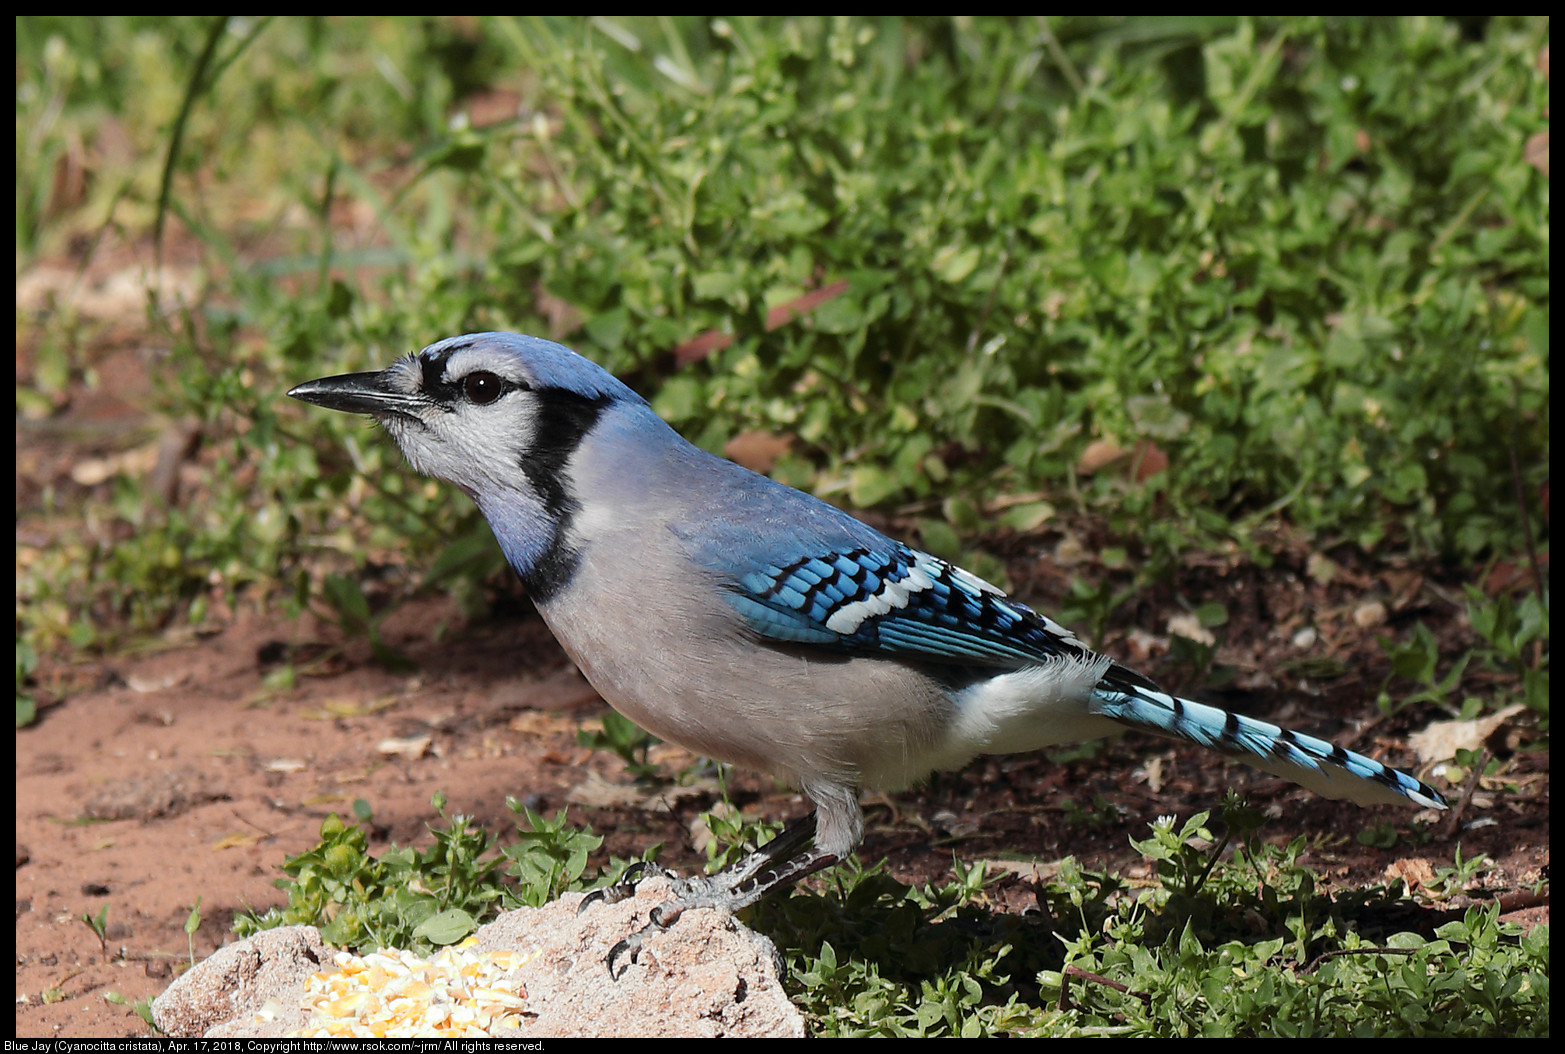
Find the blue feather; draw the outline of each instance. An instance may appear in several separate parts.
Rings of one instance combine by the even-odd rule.
[[[877,652],[923,661],[1015,669],[1064,657],[1079,658],[1088,654],[1083,644],[1062,627],[978,579],[933,556],[883,538],[881,544],[810,554],[743,574],[727,600],[752,630],[770,639],[827,644],[858,652]]]

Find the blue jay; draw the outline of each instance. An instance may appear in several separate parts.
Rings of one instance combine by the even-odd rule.
[[[1446,808],[1442,795],[1421,781],[1333,743],[1167,694],[1139,673],[1088,649],[1070,631],[958,567],[894,540],[824,502],[692,446],[658,417],[646,401],[605,370],[557,343],[512,333],[479,333],[442,340],[381,370],[306,381],[287,394],[322,407],[370,415],[387,430],[415,470],[459,486],[478,506],[553,633],[602,698],[642,728],[699,754],[768,772],[800,787],[816,811],[720,875],[682,880],[649,925],[667,926],[690,906],[739,908],[846,857],[862,838],[861,787],[900,788],[937,770],[960,768],[979,754],[1014,753],[1135,729],[1203,744],[1335,799]]]

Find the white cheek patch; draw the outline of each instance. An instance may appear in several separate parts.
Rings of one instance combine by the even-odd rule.
[[[502,493],[532,487],[523,468],[525,454],[535,442],[536,408],[520,404],[534,396],[526,392],[512,392],[501,402],[513,405],[478,407],[462,404],[454,410],[431,408],[423,413],[421,426],[393,416],[382,422],[412,466],[420,473],[450,482],[469,492]]]

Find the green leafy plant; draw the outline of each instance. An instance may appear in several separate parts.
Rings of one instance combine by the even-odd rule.
[[[1455,711],[1459,707],[1451,704],[1451,699],[1460,686],[1465,668],[1472,657],[1470,653],[1458,657],[1443,677],[1437,677],[1437,665],[1441,657],[1439,646],[1430,630],[1422,621],[1415,625],[1411,640],[1402,644],[1382,635],[1376,639],[1391,660],[1392,668],[1387,679],[1399,677],[1422,685],[1418,691],[1395,699],[1383,689],[1377,701],[1383,713],[1391,713],[1405,706],[1421,702],[1428,702],[1444,705]]]
[[[1547,181],[1518,146],[1546,125],[1547,84],[1532,60],[1547,40],[1547,20],[1493,18],[1477,41],[1448,19],[1226,18],[1165,22],[1082,17],[1050,20],[658,19],[487,18],[476,26],[343,19],[326,39],[308,20],[27,18],[18,24],[19,250],[27,260],[118,201],[180,218],[223,279],[185,313],[153,315],[170,351],[155,398],[171,420],[200,423],[199,482],[181,503],[161,501],[135,476],[61,499],[112,533],[62,536],[17,581],[21,638],[100,648],[280,583],[300,606],[333,574],[359,580],[365,566],[338,553],[389,549],[475,599],[499,568],[494,548],[450,550],[480,531],[470,503],[410,476],[383,438],[280,403],[287,385],[332,369],[368,368],[452,331],[502,327],[558,335],[638,384],[673,423],[711,450],[746,430],[787,441],[774,474],[846,505],[916,511],[933,546],[985,564],[968,539],[997,518],[1036,529],[1058,515],[1101,515],[1134,565],[1157,571],[1191,546],[1240,543],[1276,520],[1363,546],[1476,559],[1519,551],[1526,516],[1514,495],[1537,491],[1549,464]],[[47,415],[57,394],[95,381],[86,323],[65,311],[21,316],[20,343],[40,351],[18,406]],[[112,120],[139,164],[99,183],[81,213],[51,203],[60,158]],[[273,202],[277,254],[235,267],[250,227],[207,193]],[[464,124],[469,101],[491,88],[520,91],[525,120]],[[330,600],[349,632],[374,635],[370,607],[336,586]],[[374,218],[374,245],[346,244],[332,219],[358,207]],[[1127,454],[1112,466],[1084,473],[1081,454],[1099,440]]]
[[[32,723],[36,717],[36,702],[32,696],[25,688],[37,666],[37,655],[33,648],[18,638],[16,645],[16,728],[21,728]]]
[[[287,876],[273,883],[288,894],[288,906],[237,918],[234,931],[244,937],[280,925],[309,924],[320,928],[323,939],[336,946],[348,948],[401,947],[427,954],[433,947],[457,942],[476,928],[478,921],[495,908],[504,895],[496,880],[504,865],[486,834],[460,815],[429,828],[436,841],[427,851],[393,847],[378,858],[369,852],[363,831],[332,814],[321,825],[321,844],[286,861],[281,867]],[[436,793],[431,802],[445,821],[444,796]]]
[[[633,777],[643,781],[658,781],[661,777],[658,766],[647,761],[648,750],[660,741],[614,710],[603,714],[601,728],[592,730],[582,729],[577,731],[578,744],[594,750],[606,749],[620,757]]]
[[[1549,715],[1549,618],[1547,601],[1530,592],[1518,600],[1508,594],[1490,598],[1477,588],[1468,585],[1466,611],[1469,624],[1483,643],[1453,659],[1442,677],[1437,671],[1443,657],[1434,633],[1421,621],[1415,624],[1410,638],[1403,643],[1384,636],[1376,638],[1393,665],[1378,699],[1382,712],[1391,713],[1413,703],[1431,702],[1468,717],[1518,701],[1539,717],[1540,728],[1547,732]],[[1466,694],[1457,699],[1468,677],[1469,665],[1476,661],[1481,668],[1501,676],[1485,680],[1501,687],[1487,698]],[[1394,697],[1388,689],[1396,677],[1421,685],[1418,691]]]
[[[1489,599],[1477,587],[1467,586],[1467,614],[1470,626],[1488,645],[1478,653],[1479,662],[1487,669],[1506,672],[1520,677],[1520,701],[1539,717],[1541,726],[1547,730],[1550,714],[1549,629],[1549,609],[1546,594],[1527,593],[1518,600],[1508,593]]]
[[[566,824],[566,810],[562,808],[551,821],[544,818],[519,801],[508,797],[507,806],[527,820],[527,829],[518,828],[516,843],[503,851],[510,864],[510,872],[521,883],[512,897],[526,906],[539,907],[558,897],[562,892],[584,888],[582,880],[590,854],[601,846],[603,839],[588,828],[579,830]]]
[[[200,906],[202,898],[198,897],[182,927],[187,937],[187,947],[191,967],[195,967],[194,934],[198,931],[201,919]]]
[[[108,955],[106,931],[107,927],[108,905],[106,904],[97,916],[93,916],[89,911],[77,917],[88,926],[100,943],[100,951],[106,959]]]
[[[1117,821],[1119,814],[1115,805],[1101,795],[1094,795],[1090,804],[1085,806],[1078,804],[1073,798],[1063,797],[1059,799],[1059,807],[1065,812],[1067,825],[1095,829],[1105,828]]]
[[[1453,896],[1464,892],[1474,884],[1480,877],[1494,869],[1494,862],[1482,854],[1464,857],[1459,845],[1455,852],[1455,858],[1453,866],[1436,866],[1434,882],[1428,884],[1430,889],[1445,897]]]
[[[710,836],[705,841],[708,873],[715,873],[735,863],[750,853],[771,841],[782,830],[782,825],[761,820],[747,820],[740,811],[724,800],[719,807],[702,812],[697,819],[696,826],[709,832]]]
[[[1039,1016],[1039,1034],[1262,1036],[1485,1034],[1547,1034],[1547,926],[1529,933],[1497,923],[1498,909],[1473,908],[1462,922],[1439,926],[1434,937],[1377,931],[1378,904],[1400,894],[1398,890],[1370,891],[1335,901],[1317,892],[1315,878],[1299,864],[1303,838],[1279,850],[1254,839],[1256,817],[1231,800],[1224,809],[1231,835],[1214,841],[1202,813],[1179,825],[1160,820],[1137,846],[1156,864],[1161,884],[1129,901],[1081,894],[1076,873],[1061,869],[1062,888],[1051,887],[1050,897],[1081,924],[1066,941],[1066,966],[1040,975],[1042,999],[1058,1001],[1059,1013]],[[1220,862],[1222,845],[1238,845],[1232,862]],[[1497,980],[1487,977],[1479,962],[1494,963]]]

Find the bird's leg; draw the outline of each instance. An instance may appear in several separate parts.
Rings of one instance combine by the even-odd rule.
[[[770,865],[797,855],[815,834],[816,816],[813,812],[790,821],[774,839],[716,874],[709,876],[693,876],[675,885],[679,894],[711,892],[718,890],[733,890]]]
[[[798,852],[813,834],[813,816],[791,822],[771,843],[714,876],[681,880],[676,886],[676,896],[653,908],[646,926],[622,940],[612,948],[606,960],[611,977],[618,978],[613,969],[621,956],[628,954],[628,963],[634,963],[647,933],[654,928],[667,930],[687,910],[693,908],[715,908],[736,912],[801,879],[839,862],[844,855],[815,846]]]
[[[731,889],[770,864],[797,853],[812,837],[815,826],[814,812],[792,821],[770,842],[714,875],[673,879],[676,897]],[[670,872],[655,863],[637,862],[629,866],[617,882],[590,892],[579,904],[577,914],[581,915],[593,905],[618,903],[633,896],[641,881],[649,877],[668,876]]]

